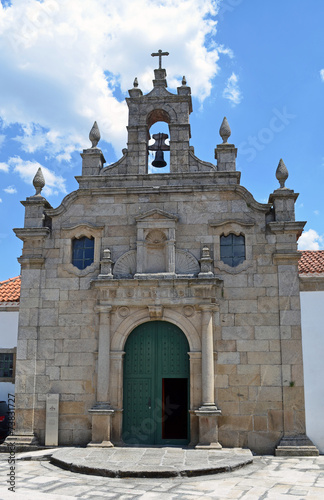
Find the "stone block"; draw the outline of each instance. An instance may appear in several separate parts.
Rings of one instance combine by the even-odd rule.
[[[283,433],[277,432],[258,432],[254,431],[248,433],[248,446],[254,453],[264,455],[273,455],[275,447],[278,443]]]
[[[273,287],[277,287],[278,285],[278,279],[277,274],[273,273],[274,274],[256,274],[253,279],[254,281],[254,286],[257,287],[266,287],[264,288]]]
[[[228,388],[222,388],[218,389],[217,393],[218,403],[221,409],[222,403],[223,402],[234,402],[243,401],[248,399],[248,388],[246,387],[232,387]]]
[[[84,382],[80,381],[71,380],[65,381],[60,380],[58,381],[53,381],[51,385],[51,388],[53,393],[67,394],[84,394],[85,390],[85,386]]]
[[[54,340],[39,340],[37,346],[37,353],[38,359],[42,360],[43,359],[54,359]]]
[[[260,370],[260,365],[251,365],[245,364],[247,365],[238,365],[237,368],[237,374],[240,375],[260,375],[261,371]]]
[[[229,385],[238,387],[241,386],[260,386],[261,380],[260,375],[254,374],[243,374],[245,375],[239,374],[241,375],[230,375],[229,378]]]
[[[269,351],[269,342],[265,340],[237,340],[237,351],[242,351],[251,353],[252,352],[265,352]]]
[[[48,375],[50,380],[60,380],[60,368],[56,366],[52,366],[50,367],[46,367],[46,375]]]
[[[94,355],[93,353],[89,353],[81,352],[75,353],[71,352],[69,356],[70,356],[70,363],[68,363],[72,366],[79,366],[77,365],[86,366],[93,366],[95,360]]]
[[[222,402],[222,408],[221,406],[222,415],[238,415],[240,412],[240,403],[238,402]]]
[[[268,313],[268,312],[272,313],[278,310],[278,298],[276,297],[258,297],[258,311],[262,313]]]
[[[240,411],[242,414],[253,415],[265,416],[267,417],[269,409],[269,402],[259,401],[253,400],[255,401],[244,401],[240,402]],[[282,401],[271,401],[271,409],[278,410],[282,410]],[[253,392],[257,393],[256,387],[253,387]]]
[[[283,395],[284,399],[285,407],[286,408],[290,410],[302,410],[304,407],[304,388],[295,386],[291,387],[287,387],[283,387]]]
[[[220,352],[219,354],[218,352],[217,363],[222,364],[239,364],[240,362],[240,354],[237,352]]]
[[[215,388],[226,388],[229,386],[229,382],[228,379],[229,379],[228,375],[220,375],[216,374],[215,377]]]
[[[81,309],[81,302],[79,301],[70,301],[66,300],[68,301],[60,301],[58,305],[59,307],[59,313],[60,315],[65,314],[71,314],[69,313],[77,314],[82,312]]]
[[[64,352],[72,353],[81,352],[93,352],[97,350],[97,341],[93,339],[75,339],[71,340],[63,340],[63,346]]]
[[[284,430],[283,410],[274,410],[270,409],[268,413],[268,423],[269,429],[270,431],[283,432]]]
[[[229,313],[253,313],[257,312],[257,300],[234,300],[230,302],[229,303]]]
[[[87,366],[62,366],[61,369],[61,380],[88,380],[92,375],[92,370]]]
[[[261,416],[255,415],[253,418],[253,430],[258,432],[261,431],[267,431],[268,429],[268,418],[265,416]]]
[[[292,364],[290,365],[296,364],[301,365],[302,363],[302,348],[301,341],[295,340],[283,340],[281,341],[282,351],[282,363],[285,364]]]
[[[248,363],[253,365],[258,364],[264,365],[265,364],[279,364],[281,363],[281,359],[280,352],[248,352]]]
[[[87,315],[70,313],[71,314],[62,314],[59,316],[59,320],[58,322],[59,326],[67,327],[74,326],[90,325],[94,322],[91,316]]]
[[[224,428],[227,430],[241,430],[248,431],[253,429],[253,418],[251,414],[251,416],[241,415],[230,416],[226,415],[226,416],[221,415],[218,420],[219,429]]]
[[[295,265],[278,265],[279,294],[281,296],[297,296],[299,293],[299,279],[297,270]]]
[[[224,364],[225,365],[219,364],[218,361],[215,367],[215,370],[217,374],[229,374],[236,373],[238,365]]]
[[[274,313],[257,313],[253,314],[235,314],[235,326],[243,326],[247,325],[252,326],[261,326],[265,325],[272,326],[278,326],[279,322],[279,318],[278,314]]]
[[[255,339],[269,339],[267,340],[274,339],[280,339],[279,328],[278,326],[256,326],[255,329]]]
[[[61,403],[60,401],[60,414],[64,415],[65,413],[66,415],[73,414],[81,414],[81,415],[85,413],[85,409],[84,404],[83,402],[79,402],[67,401],[66,402],[62,401]]]
[[[250,387],[249,390],[249,395],[251,396],[253,392],[255,395],[255,399],[258,401],[278,402],[282,400],[282,391],[281,387]]]
[[[254,337],[254,328],[251,326],[232,326],[230,327],[222,326],[222,339],[225,340],[249,339],[253,339]]]
[[[270,351],[274,351],[279,352],[281,351],[281,344],[280,340],[271,340],[269,341]]]
[[[264,365],[266,366],[261,366],[261,385],[264,386],[281,386],[282,384],[282,380],[281,365]]]
[[[301,321],[301,317],[300,312],[299,310],[289,311],[285,310],[280,312],[280,316],[281,324],[283,325],[296,326],[300,325]]]
[[[222,314],[221,317],[221,325],[224,326],[234,326],[234,321],[235,315],[233,314]]]

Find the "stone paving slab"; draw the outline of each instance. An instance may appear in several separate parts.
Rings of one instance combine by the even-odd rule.
[[[194,449],[165,447],[161,448],[126,448],[64,448],[54,451],[50,459],[51,463],[67,470],[78,473],[109,477],[145,477],[149,478],[176,477],[191,477],[232,471],[253,462],[253,456],[250,450],[238,448],[234,448],[218,450],[198,450]]]
[[[314,457],[297,457],[293,458],[266,456],[253,456],[253,463],[228,473],[196,477],[146,478],[113,478],[73,473],[50,464],[47,460],[43,461],[26,459],[19,460],[20,454],[17,454],[16,473],[16,486],[15,493],[9,492],[6,484],[9,467],[7,454],[0,454],[0,500],[140,500],[229,500],[324,500],[324,456]]]

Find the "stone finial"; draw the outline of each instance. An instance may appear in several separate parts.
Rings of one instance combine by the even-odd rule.
[[[219,133],[223,141],[223,143],[227,143],[227,141],[231,134],[231,130],[228,122],[226,117],[224,117],[220,128]]]
[[[213,259],[211,258],[209,245],[205,244],[203,247],[202,252],[202,256],[200,260],[201,271],[198,275],[199,278],[206,277],[210,277],[214,276],[213,271]]]
[[[280,159],[276,172],[276,177],[280,184],[280,189],[284,189],[285,187],[285,182],[287,179],[289,174],[285,164],[282,159]]]
[[[137,88],[139,84],[138,85],[138,80],[136,76],[133,83],[133,87],[136,88]]]
[[[182,85],[185,86],[186,86],[187,83],[186,78],[187,77],[183,76],[182,81]]]
[[[111,279],[113,278],[112,271],[113,262],[111,259],[111,253],[110,249],[107,248],[103,250],[103,257],[100,263],[100,273],[99,278],[102,279]]]
[[[45,180],[42,171],[43,170],[39,167],[34,177],[33,181],[33,185],[35,188],[36,192],[34,196],[42,195],[41,194],[41,192],[43,188],[45,185]]]
[[[95,121],[91,130],[90,129],[89,138],[92,144],[92,148],[95,148],[100,140],[100,132],[96,121]]]

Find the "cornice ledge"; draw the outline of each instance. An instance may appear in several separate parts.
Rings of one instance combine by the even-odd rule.
[[[217,166],[209,162],[204,161],[197,157],[192,150],[189,150],[189,156],[197,162],[203,166],[210,168],[213,171],[217,172]],[[238,181],[241,175],[238,175]],[[240,172],[237,173],[240,174]]]
[[[300,235],[303,229],[307,222],[305,221],[273,221],[275,222],[269,222],[266,226],[272,231],[270,232],[277,233],[292,232],[298,234],[296,235]]]
[[[43,227],[41,228],[14,228],[13,230],[17,237],[23,241],[24,241],[30,238],[40,237],[43,238],[47,237],[50,233],[50,229],[47,227]]]
[[[285,263],[293,261],[293,263],[297,263],[301,257],[301,253],[297,251],[295,252],[286,251],[282,251],[280,252],[276,252],[272,254],[274,264],[280,264],[282,261],[285,265]]]
[[[117,168],[122,165],[125,161],[128,155],[128,150],[125,148],[123,151],[123,155],[120,159],[113,163],[101,169],[99,176],[100,174],[100,176],[109,174],[111,170]],[[82,176],[78,176],[77,180],[80,179],[82,179]]]
[[[164,218],[167,219],[172,219],[170,220],[178,221],[178,216],[174,215],[160,209],[153,209],[136,216],[135,219],[137,221],[141,221],[154,215],[159,215]]]
[[[170,278],[165,278],[162,280],[158,278],[140,279],[124,278],[102,279],[98,277],[91,280],[90,284],[91,288],[95,287],[96,288],[133,287],[137,287],[141,288],[146,287],[153,287],[151,286],[162,288],[165,286],[173,286],[173,287],[186,285],[189,286],[199,286],[203,288],[209,288],[214,285],[221,285],[224,281],[219,277],[195,278],[184,278],[182,275],[181,278],[174,277]]]
[[[251,192],[247,190],[248,189],[241,185],[238,185],[234,186],[228,186],[234,191],[235,191],[239,192],[244,200],[245,200],[248,207],[256,210],[259,211],[266,213],[272,208],[272,204],[270,203],[261,203],[255,200],[255,199],[251,193]]]
[[[212,220],[208,221],[208,225],[212,227],[219,227],[227,224],[234,223],[244,226],[248,227],[250,226],[254,226],[256,222],[251,219],[240,219],[230,218],[232,219],[228,219],[221,221],[216,221]]]
[[[84,223],[69,225],[62,225],[61,229],[64,231],[70,231],[77,228],[88,228],[98,230],[103,230],[105,226],[103,225],[98,225],[87,222],[82,222]]]

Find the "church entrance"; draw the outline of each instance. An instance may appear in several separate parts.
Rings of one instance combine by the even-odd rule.
[[[176,326],[170,323],[161,321],[153,321],[141,325],[135,328],[128,338],[125,345],[124,377],[123,430],[122,439],[127,444],[145,444],[149,445],[160,444],[189,444],[189,345],[184,333]]]

